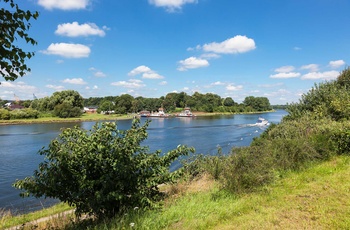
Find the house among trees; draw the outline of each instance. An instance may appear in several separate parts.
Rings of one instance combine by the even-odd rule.
[[[98,110],[97,106],[90,106],[88,107],[84,107],[84,112],[87,113],[91,113],[89,114],[93,113],[97,113],[97,108]]]

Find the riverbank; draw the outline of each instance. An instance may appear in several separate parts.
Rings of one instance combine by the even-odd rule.
[[[80,117],[76,118],[70,118],[48,117],[42,117],[35,119],[26,119],[4,120],[0,120],[0,126],[3,125],[8,125],[29,124],[52,123],[54,123],[75,122],[94,121],[105,121],[118,120],[133,119],[138,114],[117,115],[113,114],[109,115],[97,114],[84,114]],[[269,112],[273,112],[276,110],[271,110],[273,111],[256,112],[242,113],[219,113],[215,112],[211,113],[203,112],[193,112],[194,115],[198,117],[203,116],[214,116],[223,115],[246,114],[256,114]]]
[[[215,181],[207,177],[198,178],[187,184],[180,183],[171,189],[172,193],[167,199],[161,209],[147,211],[135,210],[125,215],[99,223],[92,222],[88,225],[78,225],[68,218],[51,219],[47,222],[35,223],[35,229],[45,229],[49,227],[57,229],[97,229],[200,229],[348,229],[350,225],[349,215],[350,211],[350,195],[348,191],[350,183],[347,179],[350,175],[350,156],[339,156],[322,163],[313,165],[307,169],[296,172],[288,172],[273,184],[264,187],[258,191],[237,196],[219,190]],[[0,217],[0,228],[8,228],[35,220],[23,217]],[[22,229],[33,229],[31,224],[25,224]]]

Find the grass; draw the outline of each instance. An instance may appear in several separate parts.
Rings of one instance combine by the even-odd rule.
[[[24,119],[4,120],[0,120],[0,125],[21,124],[44,123],[65,122],[73,122],[90,121],[109,120],[126,119],[130,119],[133,117],[130,115],[118,115],[112,114],[114,115],[93,114],[84,114],[80,117],[76,118],[68,118],[48,117],[42,117],[35,119]]]
[[[163,207],[158,210],[143,211],[136,209],[124,216],[98,223],[86,222],[82,225],[73,224],[69,221],[59,226],[66,226],[66,229],[174,229],[295,229],[350,229],[350,179],[350,156],[341,156],[298,172],[288,172],[280,179],[273,184],[263,187],[259,191],[238,196],[220,190],[216,182],[207,177],[202,178],[188,184],[181,183],[175,187],[168,188],[173,194],[164,203]],[[45,227],[36,229],[44,229],[55,224],[51,223]],[[0,226],[4,226],[2,219]]]
[[[53,215],[64,212],[70,210],[72,210],[72,207],[68,206],[69,205],[63,203],[59,203],[49,208],[43,209],[39,211],[33,212],[26,214],[14,216],[12,216],[10,212],[0,212],[0,229],[5,229],[14,226],[22,225],[28,222],[40,219],[41,218]]]
[[[348,179],[350,175],[350,158],[342,156],[300,172],[291,172],[274,184],[263,188],[258,192],[243,195],[238,197],[219,190],[215,187],[209,191],[187,195],[182,197],[158,213],[152,212],[140,217],[137,223],[140,229],[350,229],[350,215],[350,183]]]

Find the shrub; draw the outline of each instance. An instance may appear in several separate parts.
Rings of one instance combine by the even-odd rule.
[[[260,147],[254,146],[250,146],[250,147],[235,149],[233,153],[229,156],[223,169],[222,174],[221,181],[224,187],[230,191],[236,193],[241,193],[253,191],[257,188],[270,182],[275,178],[273,163],[273,158],[265,151]]]
[[[0,120],[9,120],[10,118],[10,112],[6,109],[0,109]]]
[[[27,109],[17,109],[10,112],[10,115],[11,119],[23,119],[38,118],[39,114],[40,113],[36,110],[29,108],[25,108]]]
[[[77,127],[63,130],[59,137],[51,142],[48,147],[40,150],[39,154],[44,155],[46,160],[39,165],[39,169],[35,171],[33,176],[15,182],[14,186],[19,189],[23,189],[22,196],[31,195],[38,197],[42,196],[56,198],[76,207],[76,215],[84,213],[94,214],[98,217],[110,216],[134,207],[152,207],[161,196],[157,185],[175,181],[179,175],[180,171],[169,172],[169,165],[179,157],[187,154],[195,149],[184,146],[180,146],[162,156],[160,151],[148,154],[148,147],[139,145],[147,138],[148,121],[141,127],[139,119],[134,119],[131,129],[124,131],[118,130],[115,123],[105,123],[97,124],[89,131],[83,130]]]

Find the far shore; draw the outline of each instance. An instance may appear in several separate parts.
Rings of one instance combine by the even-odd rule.
[[[34,119],[26,119],[4,120],[0,120],[0,126],[9,125],[33,124],[48,123],[56,123],[77,122],[96,121],[100,121],[123,120],[132,119],[136,116],[138,116],[137,114],[117,115],[113,114],[113,115],[91,114],[84,114],[80,117],[76,118],[67,118],[49,117],[45,117]],[[272,110],[270,111],[258,112],[236,113],[220,113],[216,112],[212,113],[202,112],[193,112],[194,115],[198,117],[203,116],[229,115],[240,114],[253,114],[270,112],[274,112],[276,110]]]

